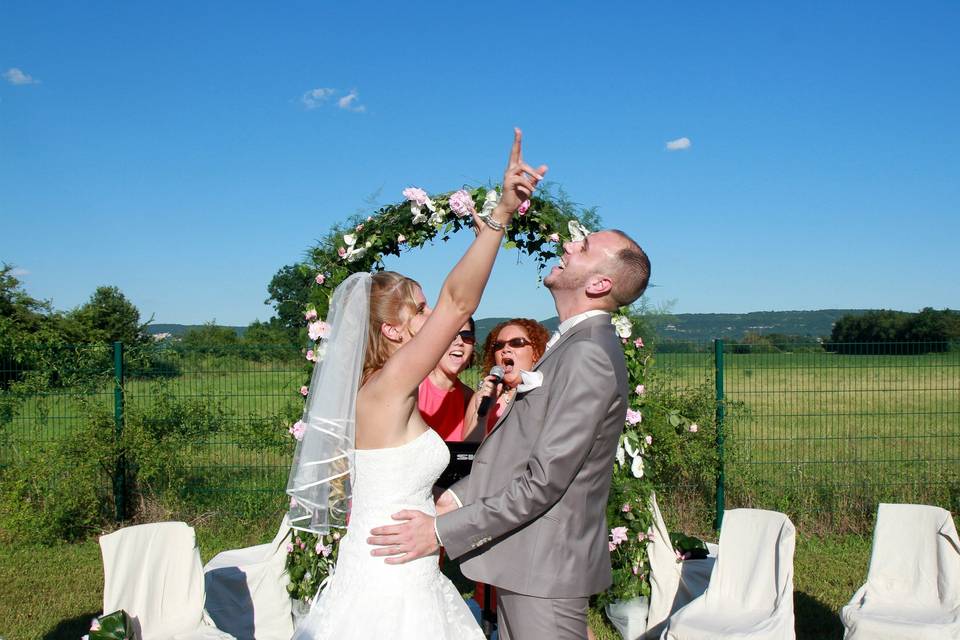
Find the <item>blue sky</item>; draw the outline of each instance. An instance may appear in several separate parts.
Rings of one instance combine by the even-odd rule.
[[[526,158],[551,165],[550,176],[578,202],[598,207],[605,224],[631,233],[651,255],[656,285],[648,299],[679,313],[834,308],[960,307],[960,270],[955,248],[960,227],[960,44],[960,4],[955,2],[667,3],[242,3],[36,3],[5,3],[0,31],[0,260],[16,265],[29,292],[67,310],[84,302],[98,285],[115,285],[156,322],[244,324],[272,313],[263,303],[271,276],[377,193],[380,203],[399,201],[406,185],[442,191],[499,178],[514,125],[524,128]],[[553,316],[552,304],[529,261],[504,253],[477,316]],[[390,266],[419,278],[432,298],[467,237],[392,260]],[[668,150],[667,142],[688,138],[687,149]]]

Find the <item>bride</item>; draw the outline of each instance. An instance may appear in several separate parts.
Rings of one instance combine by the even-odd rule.
[[[435,307],[430,309],[417,282],[393,272],[351,274],[335,291],[328,316],[331,327],[324,358],[314,371],[304,422],[308,428],[295,453],[287,491],[291,496],[290,521],[295,528],[318,533],[346,524],[347,531],[340,544],[335,573],[318,595],[310,612],[293,635],[295,640],[391,638],[445,640],[484,639],[461,595],[439,570],[435,544],[432,555],[404,564],[392,564],[372,555],[366,536],[373,527],[393,522],[390,515],[406,508],[435,513],[431,487],[449,462],[449,452],[440,437],[424,423],[417,408],[418,386],[444,354],[456,334],[478,306],[507,225],[523,200],[529,199],[548,167],[533,168],[521,160],[521,132],[517,129],[504,177],[502,198],[491,215],[473,220],[479,233],[445,280]]]

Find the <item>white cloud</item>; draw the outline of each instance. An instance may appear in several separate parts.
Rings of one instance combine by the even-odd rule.
[[[29,275],[31,273],[27,269],[16,267],[10,271],[10,275],[17,277],[21,277]]]
[[[346,96],[341,97],[338,101],[339,108],[356,112],[365,112],[366,108],[364,105],[359,104],[358,100],[359,96],[355,89],[349,92]]]
[[[3,73],[3,77],[12,85],[21,85],[38,84],[41,82],[35,79],[18,68],[14,67]]]
[[[329,88],[315,88],[303,94],[301,101],[308,110],[314,109],[320,106],[324,103],[335,93],[335,89]]]
[[[690,148],[692,143],[690,139],[686,137],[682,137],[677,139],[666,142],[666,150],[670,151],[674,151],[685,150]]]

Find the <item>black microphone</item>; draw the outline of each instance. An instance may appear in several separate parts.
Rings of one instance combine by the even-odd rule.
[[[493,397],[496,391],[496,385],[503,381],[504,372],[505,373],[502,367],[495,365],[491,369],[488,375],[495,377],[491,394],[482,398],[478,409],[478,417],[482,418],[486,415],[493,401]]]

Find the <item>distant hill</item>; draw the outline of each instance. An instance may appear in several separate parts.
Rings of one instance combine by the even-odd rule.
[[[655,316],[651,319],[658,336],[664,340],[697,341],[707,341],[714,338],[739,339],[749,332],[765,334],[776,333],[790,335],[816,337],[829,336],[834,323],[843,315],[866,313],[865,309],[828,309],[813,311],[763,311],[738,314],[682,314]],[[148,326],[148,334],[168,333],[174,336],[183,336],[189,329],[202,327],[202,325],[154,324]],[[476,319],[478,342],[482,343],[492,328],[508,318],[504,317]],[[541,321],[551,333],[558,325],[558,318],[554,316]],[[238,336],[243,336],[247,327],[231,326]]]
[[[840,317],[850,314],[860,315],[868,310],[861,309],[828,309],[812,311],[763,311],[738,314],[678,314],[654,318],[653,324],[658,336],[663,340],[704,341],[716,338],[733,339],[740,339],[750,332],[762,334],[778,333],[788,335],[818,337],[831,335],[833,325]]]

